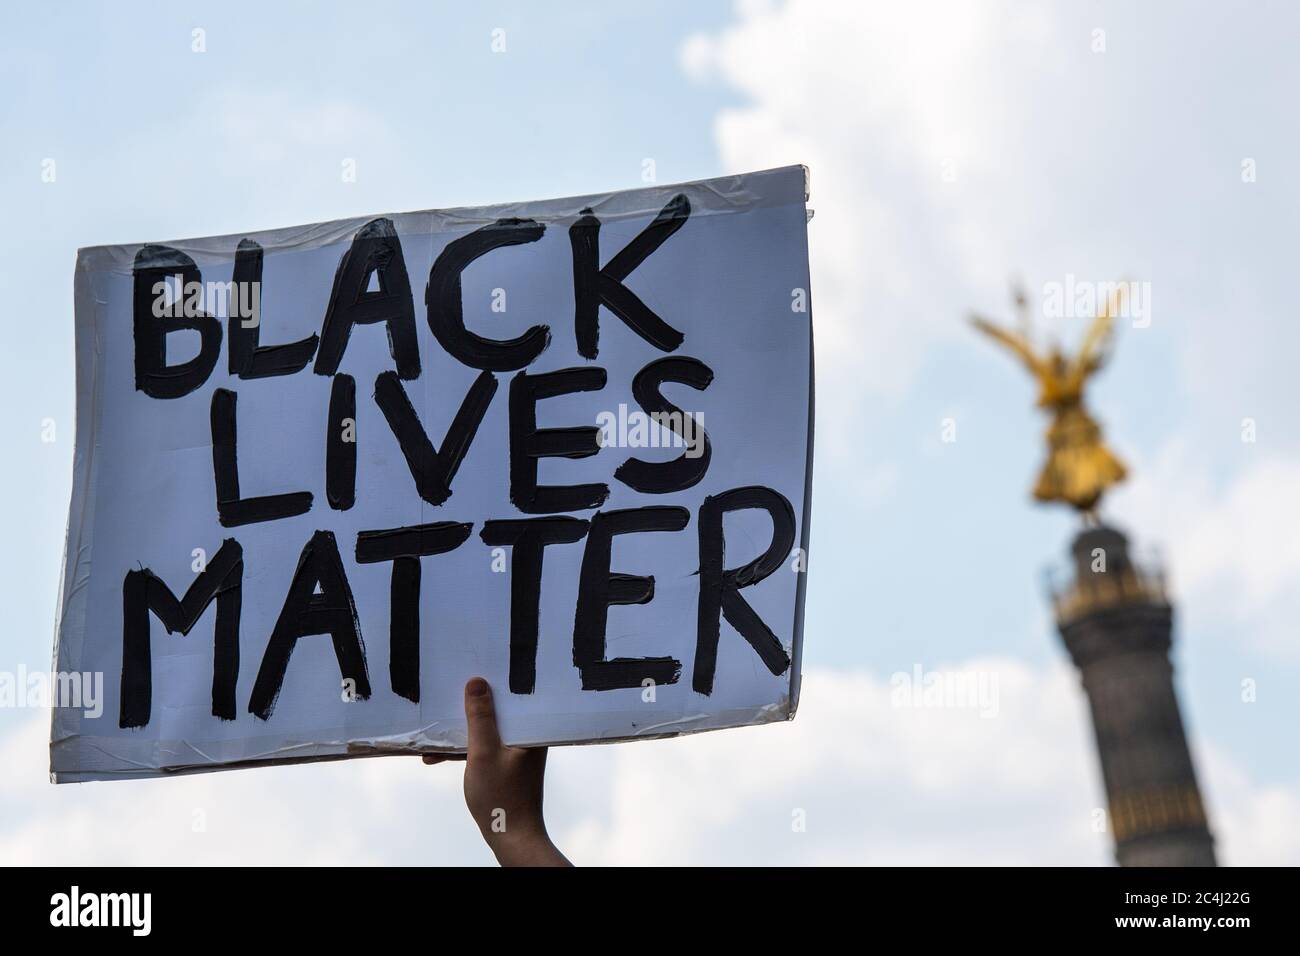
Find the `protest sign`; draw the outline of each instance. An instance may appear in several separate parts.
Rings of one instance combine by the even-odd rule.
[[[492,683],[506,743],[535,745],[643,738],[790,719],[798,699],[811,473],[812,371],[805,168],[792,167],[693,183],[541,202],[387,215],[213,238],[81,249],[75,270],[77,439],[56,651],[57,674],[104,681],[100,712],[60,699],[51,728],[51,771],[56,782],[111,779],[352,756],[465,749],[462,685],[476,674]]]

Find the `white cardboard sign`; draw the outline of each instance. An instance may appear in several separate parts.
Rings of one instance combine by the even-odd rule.
[[[798,696],[811,472],[812,374],[805,168],[792,167],[693,183],[550,201],[379,216],[205,239],[81,249],[75,270],[77,434],[55,665],[63,686],[103,684],[97,701],[60,699],[52,717],[51,772],[57,782],[149,776],[253,764],[465,748],[462,685],[477,674],[491,682],[506,743],[535,746],[654,737],[793,718]]]

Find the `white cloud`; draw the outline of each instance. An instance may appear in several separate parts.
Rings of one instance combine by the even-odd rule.
[[[416,758],[363,759],[331,764],[242,770],[140,781],[55,785],[47,783],[49,714],[43,713],[20,724],[0,741],[0,764],[7,768],[0,786],[0,864],[7,865],[198,865],[341,864],[491,862],[462,802],[460,771],[443,767],[427,768]]]
[[[803,700],[797,719],[788,724],[617,748],[611,760],[615,783],[607,818],[575,826],[565,835],[576,860],[611,863],[949,864],[954,863],[1102,863],[1106,857],[1106,842],[1089,828],[1097,797],[1089,773],[1086,733],[1072,676],[1059,669],[1041,675],[1016,662],[1004,659],[969,662],[957,670],[998,676],[998,716],[981,718],[978,708],[911,708],[892,705],[890,681],[859,673],[812,672],[805,676]],[[791,824],[802,810],[807,830],[797,833]]]
[[[983,277],[984,263],[1000,261],[995,246],[1006,238],[1005,217],[988,189],[1007,190],[996,174],[1021,151],[1015,115],[1028,94],[1014,82],[1046,28],[1039,13],[1021,7],[1013,18],[1001,4],[827,4],[806,0],[741,5],[738,22],[716,35],[694,35],[682,47],[682,67],[700,79],[719,77],[752,103],[720,113],[715,130],[724,167],[740,170],[802,162],[810,166],[814,222],[809,230],[816,296],[819,369],[831,372],[818,386],[859,395],[866,389],[893,393],[909,384],[926,346],[938,338],[966,333],[942,292],[954,282]],[[955,190],[944,172],[982,186]],[[999,70],[985,68],[993,56],[1001,58]],[[864,347],[864,328],[876,347]]]
[[[1238,442],[1235,434],[1225,440],[1237,444],[1235,473],[1220,486],[1208,478],[1209,464],[1204,447],[1184,440],[1172,440],[1148,461],[1139,463],[1132,483],[1116,494],[1116,510],[1129,526],[1143,528],[1143,539],[1158,542],[1168,561],[1175,591],[1194,618],[1222,617],[1258,649],[1293,660],[1299,653],[1293,624],[1300,609],[1300,538],[1291,529],[1300,528],[1300,458],[1267,451],[1261,446]]]
[[[1010,659],[983,659],[940,670],[946,674],[997,678],[997,716],[982,717],[980,707],[900,707],[889,679],[863,673],[807,672],[799,716],[791,723],[660,741],[552,750],[548,775],[548,821],[562,848],[580,864],[1104,864],[1110,861],[1109,839],[1092,830],[1093,810],[1102,804],[1086,712],[1076,678],[1062,662],[1040,672]],[[425,767],[415,758],[385,758],[332,764],[234,771],[161,780],[56,786],[45,783],[45,717],[30,719],[0,742],[5,775],[0,780],[0,864],[446,863],[491,861],[462,804],[458,766]],[[1256,788],[1232,761],[1213,754],[1202,771],[1224,858],[1232,862],[1300,862],[1300,789]],[[802,833],[791,826],[800,810],[807,827]]]
[[[1280,128],[1243,123],[1233,85],[1245,82],[1260,111],[1285,112],[1285,82],[1251,86],[1241,75],[1289,31],[1288,13],[1280,8],[1258,18],[1222,18],[1210,8],[1186,17],[1169,4],[1134,9],[1102,3],[1086,14],[1066,5],[946,2],[828,4],[814,0],[738,4],[731,25],[689,37],[680,50],[681,67],[702,82],[722,84],[744,101],[718,115],[714,132],[724,168],[733,172],[798,162],[810,165],[813,218],[809,232],[818,362],[819,445],[845,455],[865,409],[877,416],[934,384],[917,378],[942,345],[968,343],[971,356],[984,353],[962,321],[970,308],[1005,317],[1007,280],[1021,275],[1031,291],[1068,274],[1096,282],[1128,275],[1152,283],[1159,306],[1152,332],[1120,349],[1178,380],[1167,385],[1183,406],[1209,415],[1256,416],[1267,433],[1294,446],[1295,430],[1284,427],[1297,326],[1288,320],[1291,294],[1285,260],[1295,189],[1272,181],[1267,196],[1240,181],[1238,164],[1263,134],[1273,148],[1292,149]],[[1078,320],[1039,322],[1069,341],[1082,332]],[[1093,28],[1106,23],[1107,51],[1093,53]],[[1201,48],[1220,51],[1212,63],[1185,53]],[[962,388],[948,369],[941,387]],[[1185,216],[1192,195],[1198,198],[1194,219]],[[1197,102],[1194,121],[1179,110]]]
[[[1260,786],[1223,754],[1211,749],[1202,763],[1201,776],[1211,782],[1208,809],[1215,821],[1217,850],[1220,864],[1262,866],[1296,866],[1300,861],[1300,787]]]

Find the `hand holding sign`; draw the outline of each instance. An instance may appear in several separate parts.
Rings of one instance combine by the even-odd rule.
[[[491,689],[483,678],[473,678],[465,686],[465,711],[468,728],[468,751],[464,782],[466,803],[485,840],[501,864],[533,866],[568,865],[568,861],[549,839],[543,816],[543,787],[547,748],[522,749],[504,746],[499,734]],[[430,765],[450,758],[442,755],[425,755],[424,762]]]

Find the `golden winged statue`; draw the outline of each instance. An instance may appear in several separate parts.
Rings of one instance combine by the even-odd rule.
[[[1103,444],[1101,427],[1084,408],[1083,400],[1087,379],[1105,364],[1113,337],[1114,321],[1127,283],[1118,283],[1116,292],[1106,301],[1087,333],[1078,353],[1070,359],[1054,343],[1043,353],[1036,352],[1032,343],[1028,309],[1023,291],[1015,289],[1013,295],[1023,328],[1019,332],[997,326],[978,316],[970,317],[975,327],[1015,353],[1035,377],[1039,386],[1038,406],[1051,412],[1052,420],[1047,431],[1048,455],[1033,491],[1034,498],[1043,502],[1061,501],[1072,506],[1088,520],[1095,520],[1095,510],[1106,489],[1127,477],[1125,465]]]

